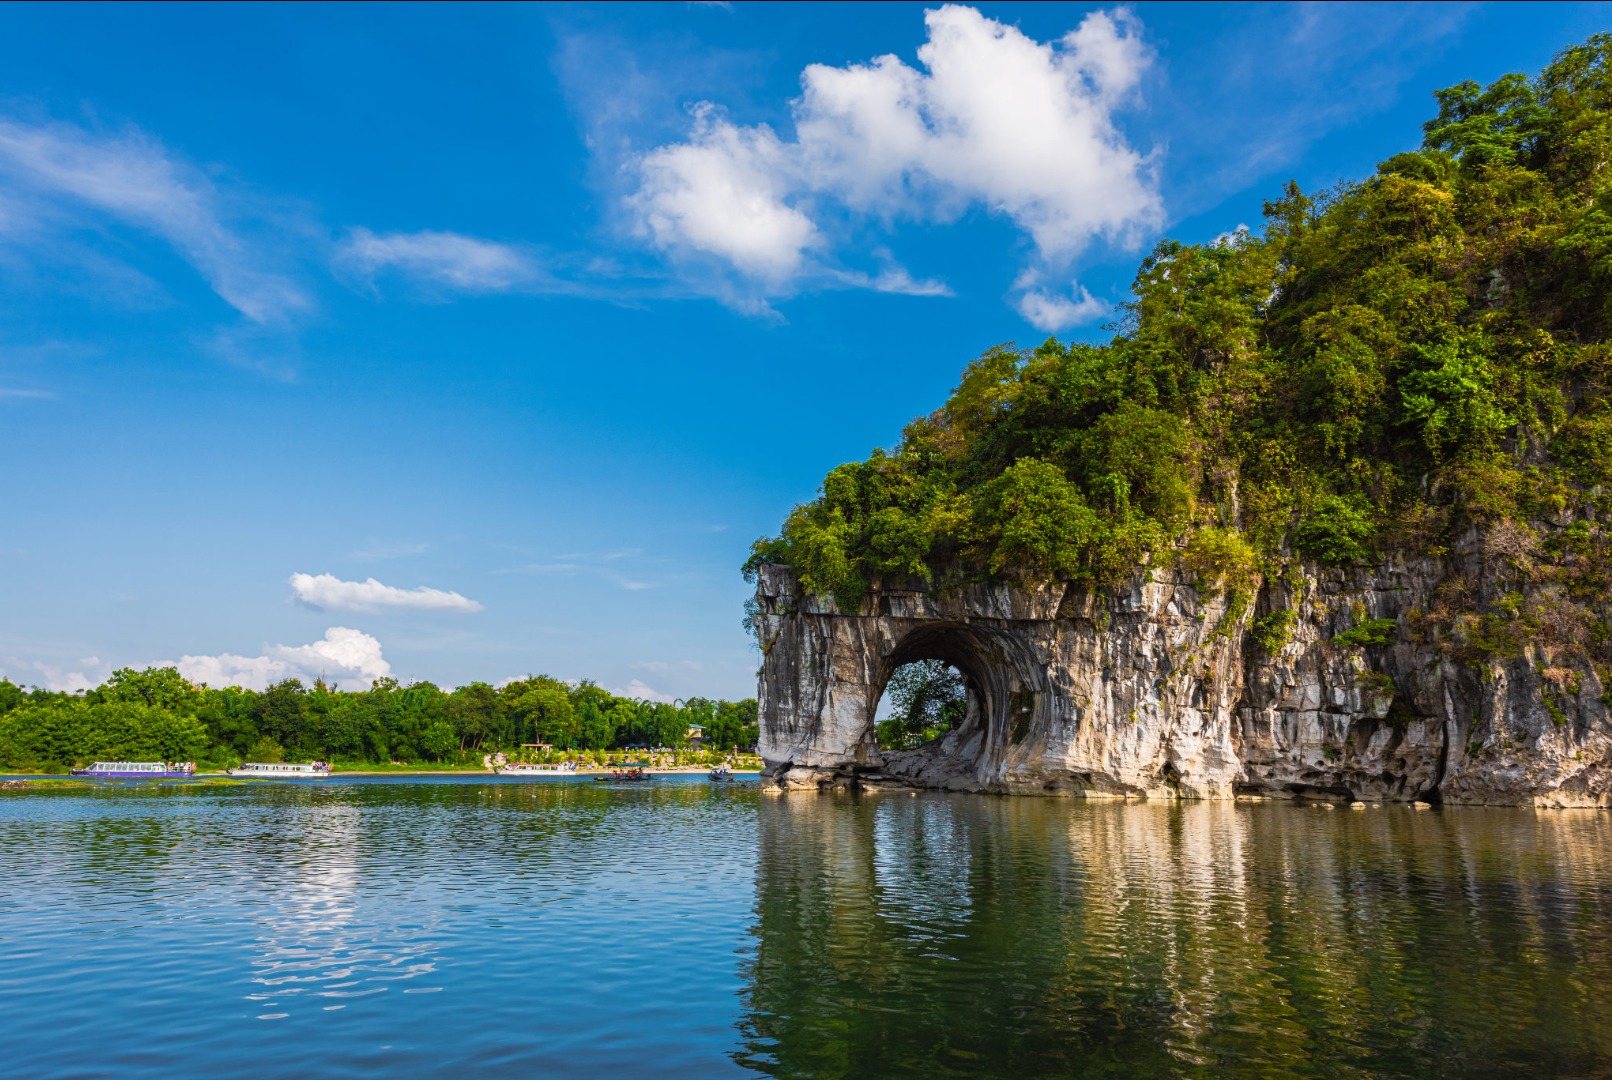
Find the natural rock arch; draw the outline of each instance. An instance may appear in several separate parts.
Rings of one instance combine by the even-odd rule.
[[[1078,719],[1079,707],[1052,682],[1062,587],[1036,592],[980,586],[942,598],[920,589],[882,585],[859,612],[841,613],[833,602],[800,595],[787,567],[770,566],[760,569],[756,621],[764,655],[761,675],[762,755],[785,785],[893,781],[969,790],[1057,789],[1078,782],[1066,777],[1044,778],[1036,761],[1043,755],[1048,732]],[[962,672],[970,688],[970,710],[962,726],[915,750],[880,752],[874,736],[875,709],[893,672],[903,664],[928,659],[946,661]]]
[[[961,725],[929,744],[910,750],[884,750],[881,755],[884,775],[942,785],[992,772],[1010,745],[1017,725],[1020,736],[1037,700],[1045,693],[1044,673],[1013,639],[960,621],[917,621],[879,659],[874,709],[896,670],[907,663],[935,659],[953,665],[963,676],[968,692],[968,711]]]
[[[1249,605],[1199,591],[1190,575],[1146,565],[1117,590],[1095,593],[1058,582],[1031,589],[977,583],[934,592],[914,583],[879,582],[854,612],[801,592],[788,566],[762,566],[758,574],[755,623],[763,655],[758,686],[761,753],[769,783],[786,789],[897,783],[987,792],[1125,797],[1227,798],[1240,793],[1280,797],[1588,806],[1612,806],[1612,726],[1597,673],[1588,672],[1575,698],[1553,700],[1568,722],[1556,722],[1542,697],[1544,660],[1531,654],[1505,661],[1483,678],[1452,663],[1436,642],[1404,636],[1366,649],[1338,641],[1356,618],[1393,619],[1431,603],[1451,567],[1432,558],[1366,570],[1311,571],[1265,584]],[[923,658],[955,664],[973,688],[971,714],[959,728],[916,750],[881,753],[874,735],[875,708],[891,675],[900,664]],[[1290,637],[1271,654],[1251,641],[1248,623],[1280,609],[1293,611]]]

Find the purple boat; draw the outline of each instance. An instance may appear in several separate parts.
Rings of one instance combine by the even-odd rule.
[[[188,778],[194,774],[195,763],[135,762],[117,761],[113,762],[96,762],[86,768],[72,770],[72,775],[99,778],[147,779]]]

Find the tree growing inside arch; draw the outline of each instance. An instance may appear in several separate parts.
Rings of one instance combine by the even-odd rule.
[[[892,675],[885,690],[890,702],[891,714],[876,726],[878,745],[885,750],[910,749],[939,737],[962,723],[967,713],[967,687],[963,676],[957,669],[940,660],[924,660],[902,665]]]

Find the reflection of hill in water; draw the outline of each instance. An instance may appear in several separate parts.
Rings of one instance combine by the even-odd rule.
[[[759,807],[758,938],[748,993],[743,1064],[782,1074],[1156,1075],[1183,1071],[1253,1074],[1515,1075],[1604,1072],[1612,1063],[1612,891],[1606,860],[1612,820],[1595,813],[1388,809],[1354,812],[1287,806],[1104,804],[905,796],[764,799]]]
[[[259,1075],[266,1059],[284,1073],[394,1075],[712,1074],[741,1065],[788,1075],[1607,1075],[1612,1069],[1612,868],[1612,817],[1589,812],[1328,810],[1282,805],[1112,804],[931,795],[764,797],[754,789],[669,781],[640,788],[490,781],[8,795],[0,814],[0,913],[10,981],[0,980],[0,1056],[12,1075],[57,1075],[64,1046],[116,1045],[118,1075],[173,1075],[176,1045],[193,1075]]]

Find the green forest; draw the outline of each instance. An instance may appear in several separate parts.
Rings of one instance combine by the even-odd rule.
[[[683,748],[691,726],[703,727],[707,748],[723,750],[753,746],[757,737],[755,699],[733,702],[694,698],[671,705],[618,697],[587,681],[574,685],[544,676],[516,680],[497,688],[481,682],[446,691],[426,681],[404,686],[391,679],[378,679],[368,691],[347,692],[290,678],[260,692],[238,688],[215,689],[192,684],[173,667],[116,671],[102,686],[80,693],[28,689],[0,679],[0,769],[50,772],[99,759],[190,761],[219,768],[244,761],[321,760],[351,765],[397,762],[478,764],[489,750],[516,750],[523,744],[550,744],[558,751],[599,751],[629,746]]]
[[[967,714],[967,681],[957,669],[939,660],[922,660],[900,666],[892,673],[885,690],[889,706],[889,715],[877,722],[876,733],[879,748],[885,750],[910,749],[932,740],[961,725]]]
[[[1309,193],[1292,184],[1264,205],[1264,225],[1195,246],[1164,240],[1143,260],[1107,343],[993,347],[967,366],[945,405],[906,426],[898,445],[830,471],[816,499],[793,509],[778,536],[757,540],[745,568],[787,563],[808,591],[852,610],[879,579],[914,579],[932,589],[989,580],[1109,587],[1151,564],[1194,573],[1200,590],[1229,595],[1234,625],[1268,582],[1301,566],[1366,567],[1403,555],[1482,555],[1509,573],[1515,589],[1488,597],[1454,590],[1441,608],[1419,614],[1422,629],[1472,658],[1508,654],[1540,639],[1608,664],[1612,485],[1612,168],[1612,34],[1563,50],[1543,72],[1441,89],[1418,146],[1385,160],[1370,177]],[[1256,641],[1279,646],[1292,612],[1272,611],[1252,626]]]

